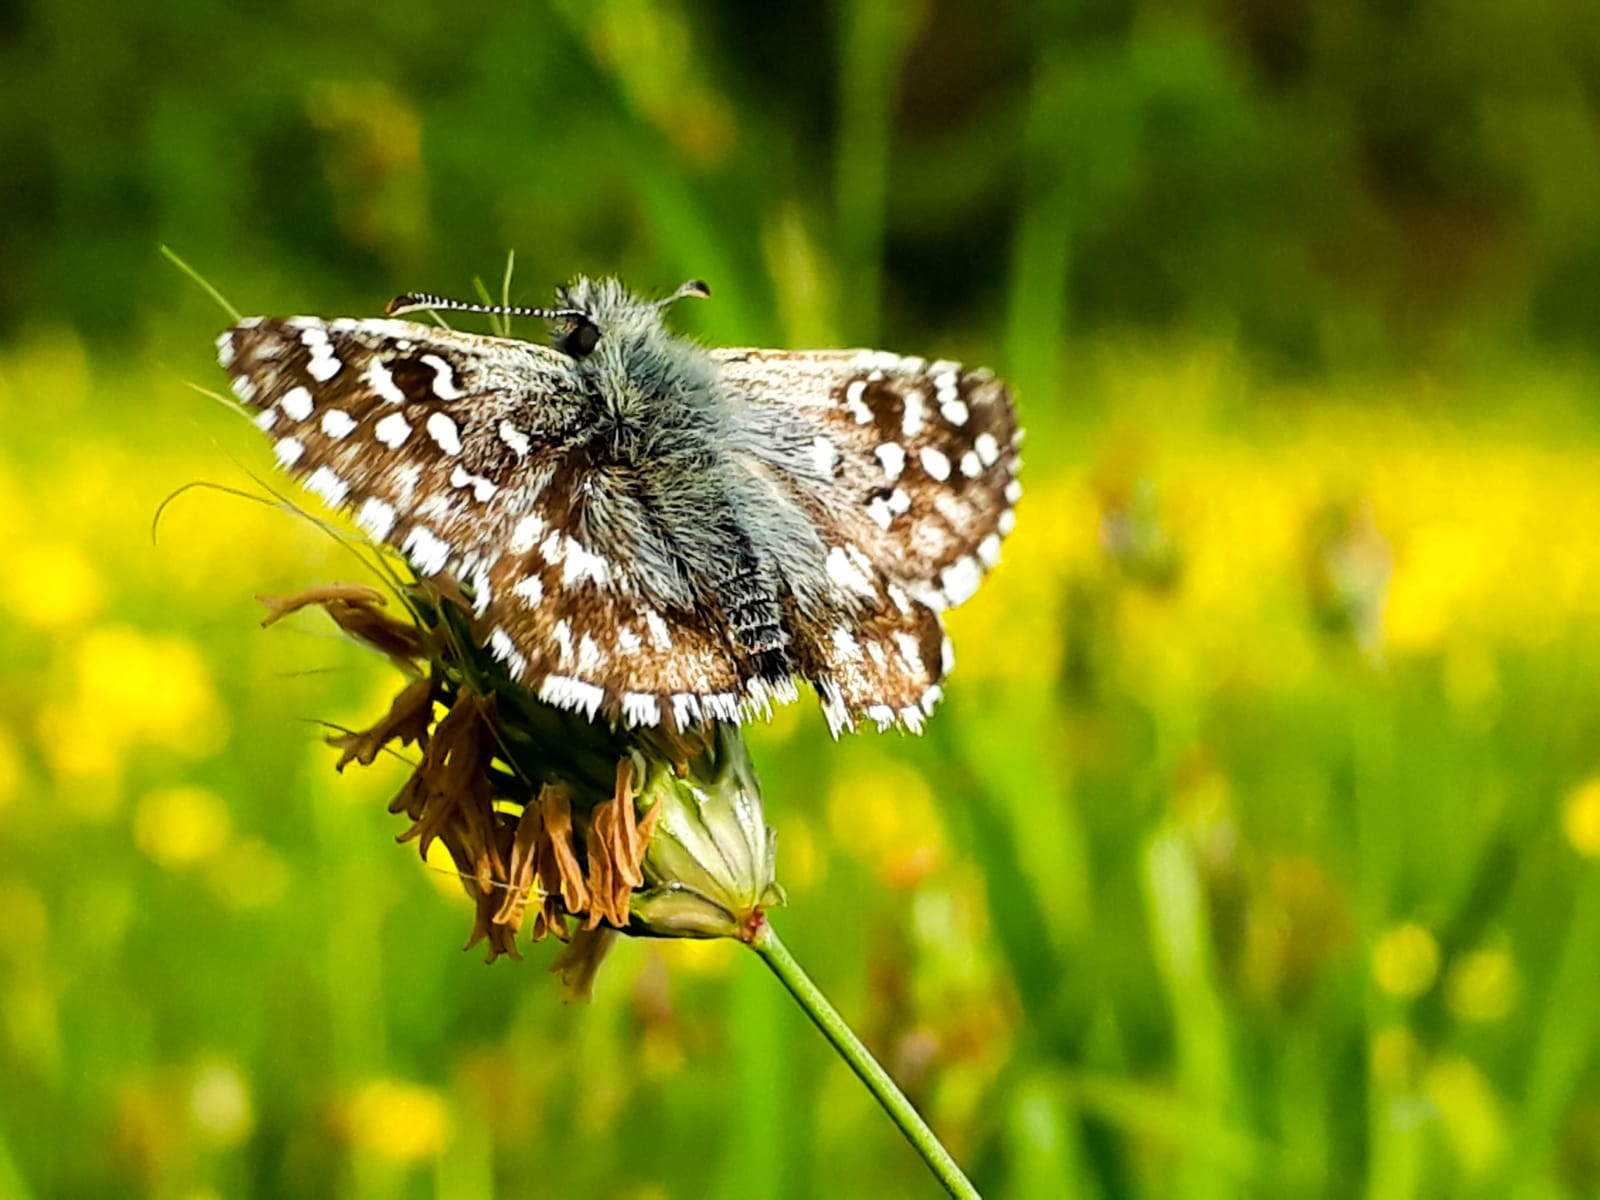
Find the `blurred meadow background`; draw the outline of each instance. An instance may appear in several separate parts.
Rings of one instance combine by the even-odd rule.
[[[516,252],[513,300],[537,304],[574,273],[613,273],[658,294],[695,275],[715,297],[673,309],[673,323],[715,344],[866,345],[990,365],[1013,382],[1029,434],[1018,528],[985,588],[951,620],[959,665],[928,735],[830,738],[810,696],[750,732],[791,904],[774,922],[992,1197],[1577,1197],[1600,1191],[1600,7],[1582,0],[1499,6],[1452,0],[1081,0],[1077,3],[838,0],[829,5],[569,0],[526,6],[22,0],[0,6],[0,538],[0,1197],[858,1197],[935,1195],[933,1180],[752,954],[735,944],[620,943],[587,1006],[563,1004],[546,943],[489,967],[459,949],[471,922],[458,883],[393,844],[398,762],[336,776],[316,720],[362,725],[382,713],[400,677],[313,613],[263,632],[253,595],[359,578],[349,556],[306,521],[214,491],[184,493],[150,534],[162,498],[196,480],[253,490],[271,468],[266,440],[195,388],[224,387],[210,354],[225,314],[157,253],[169,244],[246,312],[370,315],[406,289],[469,296]]]

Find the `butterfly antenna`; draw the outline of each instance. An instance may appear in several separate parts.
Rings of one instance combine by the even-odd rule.
[[[496,315],[541,317],[549,319],[581,319],[585,316],[579,310],[488,304],[455,300],[426,293],[408,293],[394,298],[386,307],[386,314],[394,316],[417,311],[455,311]]]
[[[658,307],[665,307],[682,298],[709,298],[711,294],[710,288],[704,281],[697,279],[690,279],[682,284],[669,296],[656,302]]]

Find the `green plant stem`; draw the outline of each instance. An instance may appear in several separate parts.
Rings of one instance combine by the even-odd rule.
[[[762,920],[749,942],[900,1129],[951,1196],[966,1200],[980,1200],[979,1193],[915,1108],[786,948],[768,923]]]

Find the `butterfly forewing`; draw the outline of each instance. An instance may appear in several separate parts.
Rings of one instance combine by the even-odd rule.
[[[403,321],[329,321],[293,318],[241,324],[223,335],[217,346],[239,399],[258,412],[256,423],[273,439],[278,463],[333,507],[351,512],[365,533],[400,550],[422,577],[450,572],[468,588],[483,641],[513,676],[550,702],[592,716],[604,713],[635,724],[688,723],[706,717],[737,718],[743,697],[726,640],[636,596],[625,564],[606,561],[575,534],[574,484],[563,448],[562,402],[576,391],[567,356],[534,344],[443,331]]]

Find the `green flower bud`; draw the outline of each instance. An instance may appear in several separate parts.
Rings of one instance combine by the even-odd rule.
[[[642,862],[644,885],[632,895],[630,931],[668,937],[750,939],[764,909],[785,904],[785,895],[775,879],[775,833],[765,824],[760,789],[738,726],[718,722],[706,740],[706,750],[689,762],[687,774],[681,774],[659,758],[644,763],[645,786],[637,802],[641,811],[656,809],[654,829]]]

